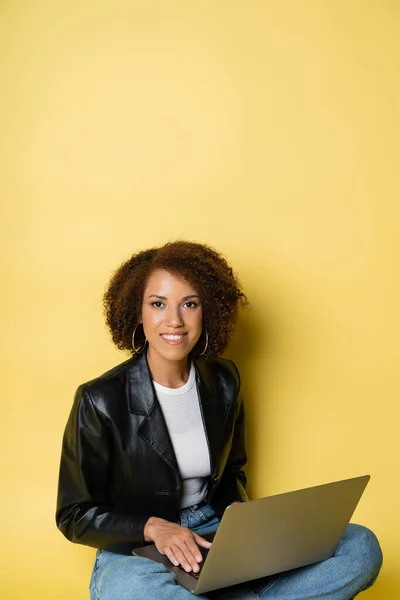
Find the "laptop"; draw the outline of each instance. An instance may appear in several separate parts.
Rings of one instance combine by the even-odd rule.
[[[160,554],[153,543],[133,550],[132,554],[150,559],[163,564],[176,575],[177,582],[196,595],[319,562],[332,557],[370,478],[369,474],[357,477],[266,497],[232,505],[225,510],[209,550],[199,548],[205,558],[199,565],[200,573],[187,572],[181,567],[175,567],[166,556]],[[203,537],[210,540],[210,536]]]

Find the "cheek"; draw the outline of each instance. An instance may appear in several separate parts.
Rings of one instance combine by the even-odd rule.
[[[201,330],[202,326],[202,313],[200,312],[191,315],[190,324],[193,328]]]
[[[162,318],[161,311],[159,312],[152,310],[144,309],[142,313],[143,325],[144,329],[150,331],[155,329],[162,324]]]

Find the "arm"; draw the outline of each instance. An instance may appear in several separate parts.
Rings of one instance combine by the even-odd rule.
[[[108,444],[106,429],[93,403],[88,390],[80,386],[75,395],[74,401],[64,433],[59,474],[56,520],[57,526],[69,541],[103,549],[128,554],[133,548],[144,544],[144,527],[148,517],[123,514],[117,511],[109,504],[108,497],[110,465],[110,449]]]

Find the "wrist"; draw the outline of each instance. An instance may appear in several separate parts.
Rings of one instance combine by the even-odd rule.
[[[154,542],[154,538],[155,532],[157,526],[157,522],[162,520],[156,517],[150,517],[145,524],[144,530],[143,534],[145,543],[146,542]]]

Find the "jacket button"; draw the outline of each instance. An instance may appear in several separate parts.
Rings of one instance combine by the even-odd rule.
[[[216,475],[213,479],[213,484],[216,485],[217,485],[217,484],[219,480],[219,479]]]

